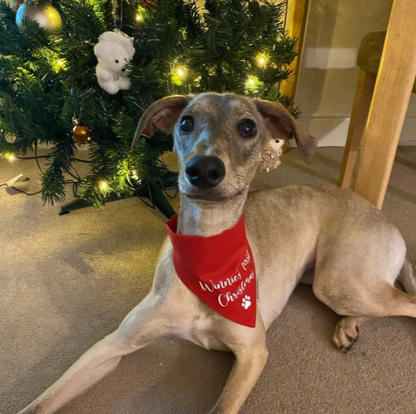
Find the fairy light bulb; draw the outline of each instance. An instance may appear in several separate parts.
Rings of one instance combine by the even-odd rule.
[[[173,84],[180,86],[184,84],[183,83],[186,79],[189,73],[188,74],[188,70],[184,65],[179,65],[172,68],[172,80]]]
[[[266,66],[267,63],[269,58],[268,57],[266,54],[262,53],[260,54],[258,54],[256,58],[257,62],[258,65],[262,67]]]
[[[143,18],[141,14],[139,13],[137,13],[136,16],[136,21],[138,21],[138,22],[142,20]]]
[[[260,81],[258,77],[253,75],[252,75],[247,78],[246,83],[245,82],[247,92],[252,93],[259,92],[263,86],[264,85],[262,81]]]
[[[132,170],[134,171],[131,171],[132,177],[134,180],[138,180],[138,178],[139,178],[136,170]]]
[[[16,156],[12,153],[8,153],[10,154],[6,154],[6,158],[11,162],[13,162],[16,158]]]
[[[184,78],[188,75],[187,74],[188,71],[186,67],[182,65],[178,66],[176,66],[173,70],[174,75],[178,76],[178,77],[183,79]]]
[[[102,180],[101,182],[100,180],[99,186],[102,191],[104,191],[108,190],[108,183],[106,181]]]

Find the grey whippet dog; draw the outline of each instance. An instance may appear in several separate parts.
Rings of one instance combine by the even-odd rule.
[[[181,205],[178,222],[178,232],[187,235],[211,236],[233,227],[244,212],[247,235],[254,257],[259,285],[259,298],[256,327],[252,328],[237,324],[216,313],[186,288],[176,274],[173,262],[171,241],[167,238],[161,250],[152,289],[142,302],[128,314],[118,329],[93,346],[55,383],[21,413],[51,414],[89,388],[116,368],[123,356],[138,350],[166,334],[187,339],[208,349],[231,350],[235,355],[236,361],[222,394],[211,413],[234,414],[238,412],[260,375],[267,361],[266,331],[282,310],[306,269],[315,264],[313,290],[317,298],[343,317],[335,329],[334,342],[342,351],[349,348],[357,337],[359,326],[370,318],[397,315],[416,317],[416,297],[395,288],[395,281],[399,278],[408,292],[415,293],[416,284],[412,268],[406,257],[406,245],[397,228],[387,220],[379,210],[353,192],[330,186],[318,189],[307,186],[293,186],[248,193],[262,153],[271,137],[287,139],[295,138],[303,158],[310,162],[316,145],[315,139],[302,129],[280,104],[227,94],[204,94],[197,96],[172,96],[154,103],[141,117],[135,141],[143,134],[150,137],[157,128],[174,135],[174,148],[180,163],[179,185]],[[185,171],[187,163],[195,156],[201,157],[200,179],[192,184]],[[208,169],[203,161],[209,157],[211,163]]]

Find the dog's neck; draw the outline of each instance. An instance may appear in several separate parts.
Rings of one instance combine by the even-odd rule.
[[[182,194],[180,194],[180,206],[177,231],[179,234],[190,235],[194,235],[206,237],[213,236],[233,227],[238,221],[242,214],[248,191],[224,202],[218,203],[201,203],[191,200]]]

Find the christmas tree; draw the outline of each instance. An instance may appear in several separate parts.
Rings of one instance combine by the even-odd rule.
[[[289,101],[279,93],[280,82],[290,75],[289,65],[296,56],[295,41],[284,33],[285,3],[277,4],[244,0],[207,0],[200,9],[194,1],[170,0],[61,0],[51,2],[48,7],[54,7],[62,19],[62,29],[52,30],[46,28],[39,17],[16,19],[16,10],[4,1],[0,1],[0,157],[8,157],[36,150],[38,143],[51,144],[47,168],[42,171],[42,199],[51,203],[64,201],[69,176],[75,185],[76,196],[99,208],[110,195],[130,196],[145,186],[157,189],[169,188],[175,181],[160,156],[172,147],[172,138],[160,132],[150,140],[143,136],[134,152],[130,148],[138,120],[147,106],[156,100],[170,94],[192,94],[206,91],[229,92],[254,96],[270,100]],[[130,88],[111,94],[101,88],[97,81],[96,71],[97,59],[93,49],[102,33],[116,29],[133,39],[135,53],[120,75],[129,77]],[[89,146],[90,172],[81,178],[74,170],[79,143]],[[40,6],[37,1],[32,0],[32,7]]]

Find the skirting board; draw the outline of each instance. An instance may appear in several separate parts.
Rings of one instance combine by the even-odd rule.
[[[318,146],[323,147],[335,146],[336,147],[343,147],[345,145],[350,119],[348,116],[318,116],[304,112],[298,119],[299,124],[312,135],[318,139]],[[405,121],[399,145],[416,145],[416,116],[408,116]]]

